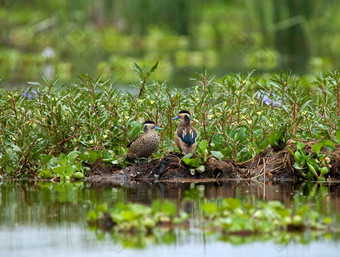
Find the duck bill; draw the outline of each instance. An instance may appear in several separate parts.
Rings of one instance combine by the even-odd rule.
[[[172,120],[180,119],[179,118],[178,114],[176,117],[172,118]]]
[[[156,125],[155,124],[154,129],[160,130],[164,130],[163,129],[159,127]]]

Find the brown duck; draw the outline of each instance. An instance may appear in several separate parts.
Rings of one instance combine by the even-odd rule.
[[[127,147],[129,148],[127,153],[127,157],[130,159],[137,159],[137,162],[140,163],[139,159],[143,157],[147,158],[147,161],[149,161],[148,158],[157,150],[159,143],[159,137],[157,133],[152,129],[154,129],[163,130],[157,126],[154,121],[148,120],[146,120],[143,125],[143,130],[145,133],[140,135],[133,140],[133,141],[129,143]]]
[[[197,146],[196,141],[198,134],[197,130],[191,125],[190,120],[191,122],[190,112],[186,110],[181,110],[176,117],[172,118],[172,120],[178,119],[181,118],[182,122],[178,125],[174,136],[175,142],[175,143],[180,150],[183,154],[194,153]]]

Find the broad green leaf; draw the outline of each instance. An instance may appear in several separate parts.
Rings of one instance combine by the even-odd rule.
[[[125,210],[127,211],[123,211],[121,214],[121,216],[124,220],[128,221],[132,221],[137,217],[136,213],[131,210]]]
[[[177,211],[177,207],[176,206],[173,202],[168,201],[164,202],[161,206],[161,212],[169,216],[173,216],[175,215]]]
[[[300,141],[296,143],[297,150],[302,150],[305,146],[306,144],[302,142],[301,143]]]
[[[51,179],[53,177],[52,173],[48,170],[44,170],[40,172],[39,175],[41,178],[47,179]]]
[[[224,158],[224,155],[219,151],[211,151],[211,154],[215,157],[220,160]]]
[[[45,165],[50,161],[53,156],[53,155],[42,154],[41,153],[39,157],[42,162],[43,165]]]
[[[82,153],[80,153],[78,154],[80,159],[83,161],[88,161],[89,159],[89,155]]]
[[[198,147],[202,153],[206,151],[204,150],[206,150],[208,145],[208,141],[205,140],[201,142],[200,143],[198,146]]]
[[[199,157],[193,159],[185,158],[182,159],[184,163],[190,166],[191,167],[195,168],[199,167],[200,162]]]
[[[96,212],[103,213],[107,212],[107,208],[106,204],[99,204],[101,205],[97,205],[95,208]]]
[[[100,158],[100,151],[90,150],[88,151],[89,155],[89,159],[90,163],[93,163]]]
[[[72,163],[74,163],[75,159],[78,157],[79,153],[78,151],[73,151],[71,152],[67,155],[67,159]]]
[[[335,133],[335,137],[334,137],[336,142],[339,144],[340,144],[340,130],[337,130]]]
[[[187,154],[181,158],[183,159],[181,160],[186,159],[190,159],[192,157],[193,153],[189,153]]]
[[[313,149],[318,156],[320,152],[322,148],[322,147],[326,147],[328,149],[333,152],[335,149],[335,145],[332,141],[328,140],[322,140],[320,141],[316,144],[312,146]]]
[[[66,168],[64,167],[66,166],[60,166],[55,168],[51,171],[54,173],[57,174],[63,174],[64,173]]]
[[[215,214],[217,210],[217,207],[216,203],[212,202],[208,203],[201,205],[201,207],[203,211],[208,213],[211,214]]]
[[[72,177],[71,176],[73,175],[74,171],[73,167],[71,166],[73,165],[66,165],[65,167],[64,176]]]

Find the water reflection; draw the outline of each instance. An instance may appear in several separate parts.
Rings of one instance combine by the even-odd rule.
[[[52,256],[58,256],[57,253],[74,255],[89,256],[94,253],[108,256],[110,252],[122,256],[126,256],[130,254],[145,255],[158,252],[162,249],[167,251],[168,255],[179,253],[183,254],[187,251],[203,256],[207,249],[215,254],[228,247],[231,253],[238,253],[237,246],[247,243],[248,252],[260,245],[268,247],[268,252],[261,255],[269,256],[274,253],[280,254],[279,248],[286,253],[293,253],[295,248],[313,257],[322,248],[327,247],[330,254],[336,256],[339,233],[308,232],[296,234],[283,233],[279,232],[274,241],[269,237],[248,236],[244,237],[215,234],[202,230],[199,205],[208,199],[221,198],[237,198],[246,203],[253,203],[257,201],[277,200],[289,207],[299,207],[305,204],[309,204],[313,210],[333,218],[336,224],[340,219],[340,184],[321,184],[315,183],[293,184],[286,183],[280,184],[268,184],[264,185],[260,183],[244,182],[204,183],[136,183],[125,186],[99,186],[81,182],[75,183],[54,184],[49,182],[33,183],[18,183],[8,182],[0,184],[0,256],[16,256],[20,255],[37,256],[53,252]],[[110,207],[119,202],[131,202],[149,205],[154,199],[167,199],[176,203],[178,208],[193,214],[194,219],[190,219],[188,228],[184,230],[179,228],[172,230],[161,228],[156,233],[145,236],[138,235],[127,237],[122,235],[104,232],[99,230],[91,231],[86,222],[86,214],[97,205],[105,203]],[[142,251],[137,252],[125,248],[135,247],[146,248]],[[300,245],[308,244],[310,248],[305,248]],[[316,246],[314,251],[309,250]]]
[[[220,183],[157,183],[153,184],[147,183],[136,183],[125,186],[102,186],[92,185],[82,182],[74,183],[54,184],[49,182],[29,183],[17,183],[9,182],[0,184],[0,226],[12,226],[16,224],[43,224],[51,226],[57,226],[63,223],[77,223],[85,221],[87,212],[96,204],[106,203],[109,207],[118,202],[131,202],[149,204],[156,199],[167,199],[175,201],[177,205],[190,212],[197,201],[201,199],[228,198],[238,198],[249,203],[253,203],[258,200],[277,200],[289,207],[296,205],[310,204],[318,211],[340,217],[340,184],[325,184],[311,183],[297,184],[285,183],[264,185],[256,182],[230,182]]]

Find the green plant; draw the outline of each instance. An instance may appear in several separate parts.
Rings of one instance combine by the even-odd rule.
[[[80,75],[76,83],[61,86],[57,80],[49,80],[43,77],[43,82],[31,82],[31,88],[23,90],[2,90],[0,98],[0,174],[5,178],[21,178],[26,177],[37,178],[38,173],[45,169],[46,164],[41,161],[39,156],[48,155],[63,160],[65,156],[74,151],[95,155],[102,151],[101,157],[105,163],[125,166],[124,158],[127,143],[140,133],[141,125],[145,119],[152,119],[165,129],[160,133],[160,146],[157,156],[161,156],[175,149],[173,142],[174,125],[171,120],[174,112],[184,109],[190,110],[193,116],[192,123],[199,132],[198,145],[196,153],[200,159],[189,161],[195,171],[200,166],[199,172],[204,172],[204,163],[210,154],[220,159],[231,159],[236,162],[242,162],[251,159],[269,145],[281,149],[290,137],[299,140],[324,139],[340,143],[340,134],[337,121],[337,86],[338,76],[336,72],[323,74],[315,78],[314,82],[308,83],[302,78],[285,73],[259,76],[255,74],[239,75],[241,74],[228,75],[221,79],[216,79],[204,69],[202,74],[197,74],[194,87],[185,89],[177,89],[164,82],[150,80],[151,73],[160,68],[155,64],[151,69],[139,66],[134,68],[140,80],[135,86],[143,90],[138,99],[134,94],[122,92],[115,88],[115,84],[99,76],[95,78],[85,74]],[[307,162],[300,159],[303,169],[302,176],[307,175]],[[72,172],[60,169],[62,176],[67,177]],[[316,169],[312,160],[308,159],[310,164]]]
[[[182,161],[186,164],[192,167],[191,172],[192,175],[194,175],[196,170],[201,173],[205,172],[205,168],[204,164],[207,160],[208,150],[207,151],[208,142],[205,140],[203,140],[203,141],[199,143],[197,147],[197,151],[196,151],[198,155],[196,158],[190,158],[194,155],[191,153],[190,153],[182,157]],[[203,162],[201,164],[201,158]]]
[[[323,147],[327,148],[331,151],[334,151],[335,147],[334,143],[329,140],[321,140],[312,146],[313,149],[317,156],[314,156],[310,153],[307,155],[303,148],[307,145],[302,142],[296,142],[296,151],[294,152],[290,147],[288,148],[291,153],[294,157],[295,161],[294,164],[294,168],[299,171],[302,177],[306,178],[311,180],[316,179],[320,181],[325,181],[325,175],[329,172],[329,168],[330,158],[325,154],[321,154],[320,152]]]

